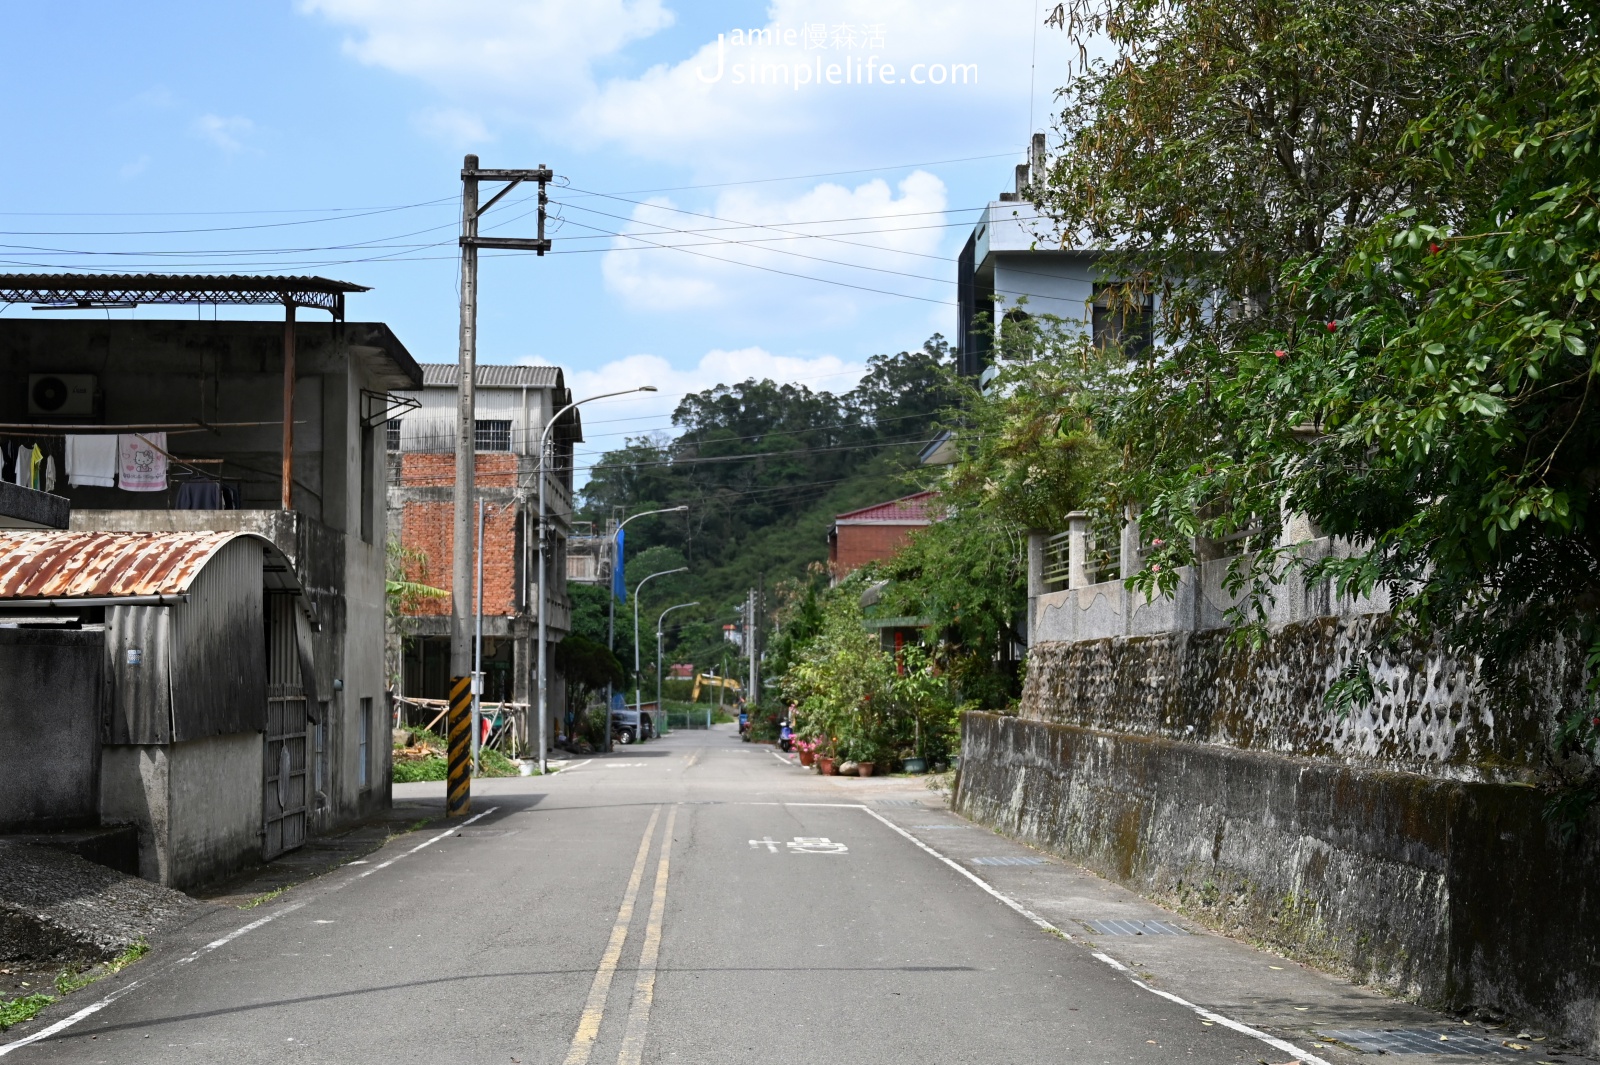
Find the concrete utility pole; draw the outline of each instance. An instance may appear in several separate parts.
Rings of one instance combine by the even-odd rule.
[[[450,653],[451,685],[447,725],[449,760],[446,815],[461,816],[470,809],[470,725],[472,700],[482,682],[472,675],[472,644],[467,620],[471,610],[473,590],[472,508],[475,496],[475,388],[478,249],[486,247],[531,250],[542,256],[551,244],[544,236],[546,185],[554,176],[549,169],[519,170],[480,170],[478,156],[468,154],[463,163],[460,306],[456,463],[453,506],[451,649]],[[539,183],[538,234],[537,238],[485,238],[478,236],[481,215],[526,179]],[[506,182],[505,186],[479,207],[479,181]]]
[[[555,413],[541,431],[537,463],[538,535],[537,610],[537,653],[539,769],[542,775],[547,769],[548,664],[547,643],[547,592],[546,588],[549,526],[546,504],[546,487],[549,474],[548,451],[550,433],[562,416],[579,405],[601,399],[638,392],[653,392],[658,390],[652,384],[601,394],[570,402]]]
[[[758,655],[757,594],[755,589],[749,589],[745,613],[746,629],[746,650],[749,657],[749,665],[748,670],[749,686],[746,705],[754,706],[758,699],[758,690],[757,686],[759,678]]]

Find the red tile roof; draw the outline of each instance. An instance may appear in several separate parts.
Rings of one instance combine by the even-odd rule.
[[[926,525],[942,516],[942,508],[938,502],[938,494],[934,491],[926,491],[887,502],[836,515],[835,524],[863,524]]]

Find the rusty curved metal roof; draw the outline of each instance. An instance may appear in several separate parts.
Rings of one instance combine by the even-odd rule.
[[[176,532],[97,532],[0,530],[0,599],[73,598],[178,594],[186,591],[197,575],[223,545],[241,536],[260,537],[236,531]]]

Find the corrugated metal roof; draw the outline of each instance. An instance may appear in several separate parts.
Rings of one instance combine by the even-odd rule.
[[[938,492],[926,491],[891,501],[836,515],[836,524],[880,523],[885,524],[928,524],[942,516],[942,508],[938,502]]]
[[[513,365],[480,363],[476,367],[476,381],[479,388],[509,387],[550,388],[564,388],[564,376],[560,367],[548,365]],[[456,387],[459,369],[455,363],[421,363],[424,387]]]
[[[0,599],[67,598],[177,594],[186,591],[199,572],[224,544],[241,536],[259,537],[235,531],[183,532],[93,532],[0,530]]]

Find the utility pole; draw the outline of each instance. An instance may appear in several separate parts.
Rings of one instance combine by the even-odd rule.
[[[756,589],[749,589],[745,614],[746,630],[746,650],[749,657],[749,666],[748,670],[749,686],[746,703],[752,706],[757,702],[759,693],[757,687],[759,679],[758,652],[757,595]]]
[[[543,166],[534,170],[480,170],[478,156],[468,154],[463,163],[460,305],[456,462],[453,507],[451,648],[450,652],[451,684],[447,724],[448,754],[447,816],[464,816],[470,809],[470,737],[473,697],[481,689],[481,678],[472,675],[472,644],[467,620],[471,611],[473,592],[472,508],[475,497],[475,390],[478,252],[479,247],[529,249],[542,256],[551,244],[544,236],[547,183],[553,172]],[[479,218],[520,183],[529,179],[539,183],[538,238],[480,238]],[[504,182],[505,186],[479,207],[479,181]]]

